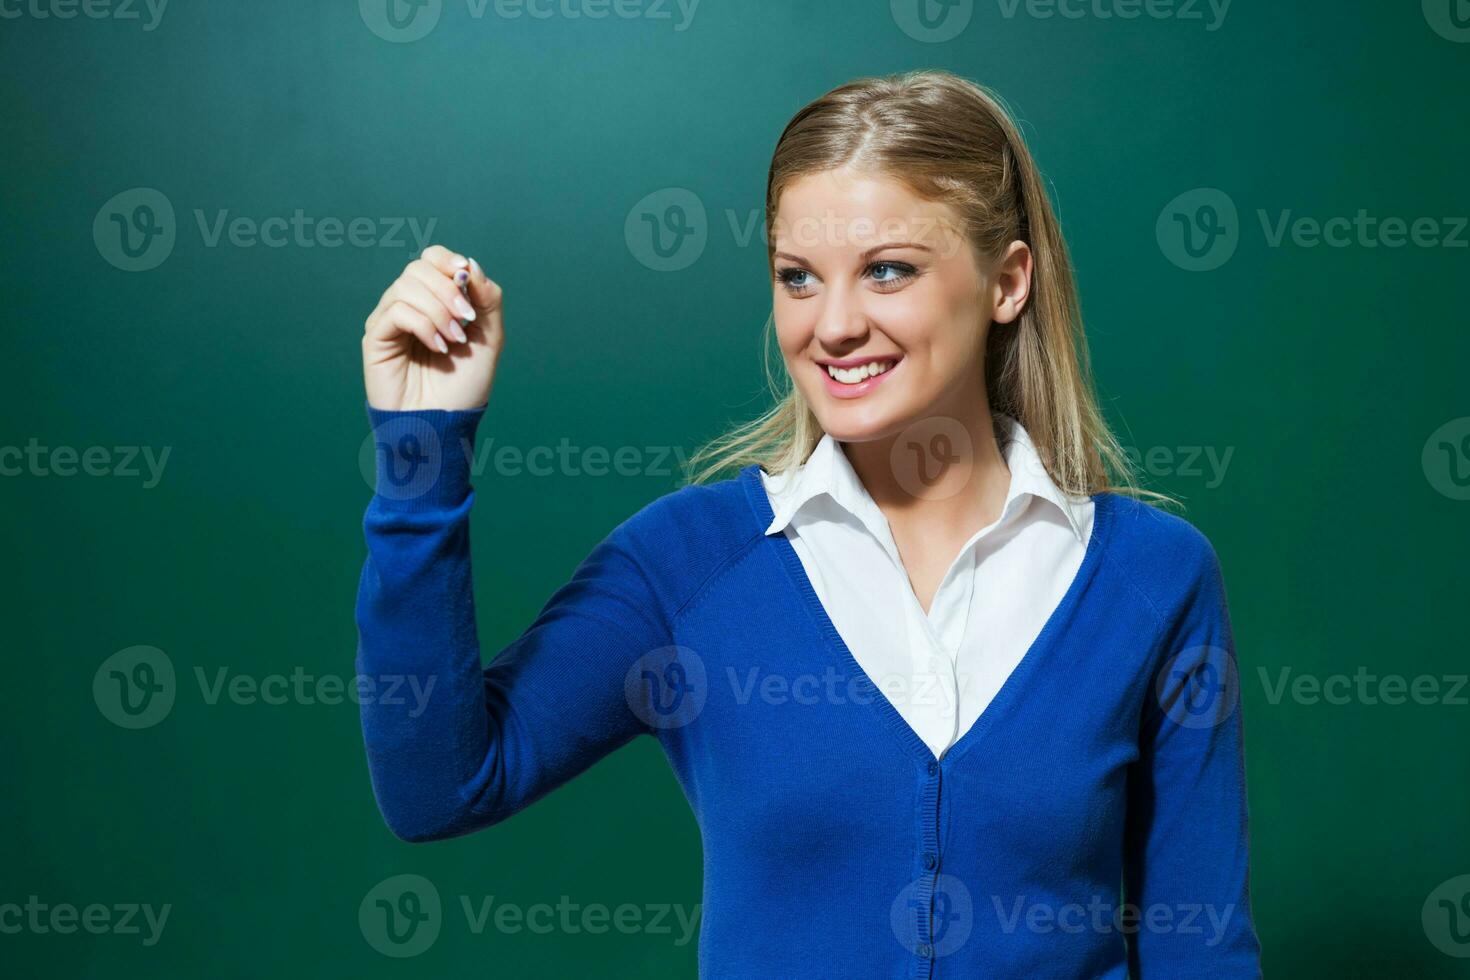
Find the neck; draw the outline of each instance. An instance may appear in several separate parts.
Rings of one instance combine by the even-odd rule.
[[[986,391],[982,390],[952,400],[928,413],[929,422],[912,425],[899,434],[870,442],[841,444],[859,479],[892,525],[921,523],[943,534],[967,537],[1000,517],[1012,478],[996,439]]]

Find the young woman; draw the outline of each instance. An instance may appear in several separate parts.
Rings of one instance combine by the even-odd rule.
[[[1214,549],[1193,526],[1138,499],[1092,394],[1068,253],[1036,166],[1004,106],[984,88],[942,72],[926,72],[847,83],[800,110],[780,135],[769,172],[767,210],[774,330],[789,383],[774,409],[702,453],[703,481],[657,500],[611,531],[520,637],[482,669],[471,593],[468,454],[505,339],[501,290],[473,260],[436,246],[408,266],[369,316],[363,345],[368,403],[380,450],[378,490],[365,516],[368,553],[358,604],[360,672],[436,678],[428,705],[363,704],[363,728],[375,792],[391,830],[411,842],[461,835],[506,819],[639,734],[658,738],[697,816],[705,851],[700,969],[713,977],[1257,977],[1259,952],[1250,912],[1241,729],[1226,601]]]

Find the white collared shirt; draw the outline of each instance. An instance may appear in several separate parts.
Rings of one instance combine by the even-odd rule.
[[[786,533],[835,629],[864,671],[938,758],[975,723],[1024,656],[1068,590],[1082,562],[1092,529],[1094,505],[1090,498],[1066,496],[1049,478],[1025,429],[1013,418],[999,415],[1006,438],[1002,451],[1012,478],[1000,517],[964,543],[941,581],[926,615],[912,588],[885,517],[862,484],[837,441],[825,434],[802,467],[776,478],[761,472],[774,517],[765,534]]]

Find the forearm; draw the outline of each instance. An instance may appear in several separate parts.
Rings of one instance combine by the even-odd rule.
[[[385,820],[399,837],[421,841],[463,834],[503,819],[530,804],[646,729],[628,701],[624,683],[641,656],[671,643],[663,608],[618,528],[599,544],[548,602],[531,626],[482,669],[476,632],[469,545],[469,457],[479,412],[372,413],[381,438],[379,488],[364,519],[368,553],[358,596],[359,671],[378,685],[396,683],[411,696],[363,700],[362,724],[373,785]],[[405,458],[413,456],[433,479],[406,479]]]
[[[495,720],[488,708],[474,616],[468,518],[473,501],[465,449],[472,442],[480,412],[372,413],[378,459],[378,489],[363,521],[368,550],[356,602],[359,633],[357,669],[366,687],[361,706],[362,728],[373,785],[385,820],[397,835],[414,841],[465,833],[487,822],[496,805]]]

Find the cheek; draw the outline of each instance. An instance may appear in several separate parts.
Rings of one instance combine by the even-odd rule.
[[[784,356],[792,357],[801,353],[810,345],[815,329],[815,320],[800,303],[793,301],[789,296],[779,293],[773,299],[773,318],[778,344]]]
[[[954,297],[935,289],[908,289],[883,297],[873,308],[874,320],[884,333],[909,355],[942,367],[973,349],[977,327],[974,313],[957,304]]]

